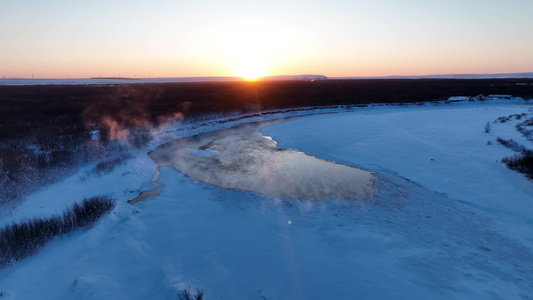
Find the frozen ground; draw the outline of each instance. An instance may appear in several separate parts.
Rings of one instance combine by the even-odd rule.
[[[161,167],[157,182],[165,186],[160,195],[132,206],[126,202],[149,188],[157,165],[146,155],[148,151],[169,140],[162,135],[155,144],[109,174],[98,177],[90,172],[92,166],[87,166],[75,175],[28,197],[24,203],[1,220],[5,223],[36,215],[49,215],[86,196],[108,194],[118,200],[117,207],[93,227],[55,240],[36,255],[0,271],[0,290],[11,299],[175,299],[181,288],[203,289],[208,299],[531,299],[533,294],[533,275],[530,264],[533,259],[533,185],[522,175],[509,170],[497,161],[513,152],[494,142],[496,137],[511,138],[532,147],[515,129],[516,121],[493,125],[490,134],[483,131],[484,124],[500,117],[520,113],[533,114],[529,103],[515,99],[511,102],[464,103],[433,106],[368,107],[298,118],[263,128],[262,133],[271,137],[283,148],[292,148],[324,159],[370,170],[376,173],[376,195],[368,199],[302,201],[216,187],[190,178],[171,167]],[[194,133],[215,129],[215,125],[189,132]],[[177,131],[169,129],[168,134],[178,136]],[[195,152],[201,157],[212,153]]]

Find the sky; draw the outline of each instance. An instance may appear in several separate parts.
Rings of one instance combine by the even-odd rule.
[[[130,0],[94,0],[90,1],[54,0],[0,0],[0,76],[30,78],[83,78],[103,76],[149,77],[242,76],[316,74],[332,77],[533,72],[533,0],[454,0],[438,1],[416,0],[306,0],[233,1],[203,0],[187,1],[171,0],[136,1]]]

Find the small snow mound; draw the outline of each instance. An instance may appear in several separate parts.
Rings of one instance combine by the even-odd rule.
[[[270,136],[265,136],[263,135],[264,138],[268,140],[273,142],[275,147],[276,145],[277,147],[277,142],[273,140],[274,139]]]

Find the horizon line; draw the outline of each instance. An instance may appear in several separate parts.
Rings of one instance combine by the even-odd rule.
[[[330,76],[319,74],[302,74],[288,75],[284,74],[263,76],[259,77],[254,81],[260,81],[266,79],[274,79],[277,77],[286,77],[290,78],[308,76],[326,77],[323,79],[403,79],[401,78],[409,79],[414,78],[418,79],[431,78],[456,78],[465,77],[474,79],[493,78],[533,78],[533,71],[528,72],[491,73],[460,73],[438,74],[412,75],[387,75],[365,76]],[[217,75],[213,76],[177,76],[173,77],[165,76],[136,77],[118,76],[103,76],[81,77],[8,77],[4,76],[0,81],[7,80],[64,80],[68,81],[81,80],[131,80],[135,81],[146,80],[176,80],[197,79],[203,81],[207,81],[210,79],[216,79],[213,81],[222,81],[226,80],[231,81],[249,81],[245,77],[237,76],[228,76]],[[525,76],[527,77],[520,77],[520,75]]]

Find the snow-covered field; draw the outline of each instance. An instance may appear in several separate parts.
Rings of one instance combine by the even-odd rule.
[[[107,194],[118,200],[116,208],[93,227],[56,239],[37,254],[0,271],[0,290],[10,299],[177,299],[176,294],[186,287],[203,290],[208,299],[532,299],[533,292],[533,182],[506,168],[499,160],[513,152],[495,142],[496,138],[511,138],[531,148],[532,144],[515,131],[516,120],[493,125],[490,133],[484,133],[483,126],[502,116],[525,113],[533,116],[533,106],[522,100],[467,102],[443,105],[381,106],[348,109],[334,108],[333,113],[304,116],[262,128],[260,132],[273,138],[280,148],[291,148],[328,160],[373,171],[377,193],[370,199],[304,201],[220,188],[189,178],[171,167],[161,167],[158,183],[164,185],[160,195],[134,205],[126,204],[143,190],[154,189],[151,180],[157,166],[146,153],[173,137],[180,137],[219,128],[215,123],[187,131],[169,128],[146,149],[110,173],[99,177],[89,171],[95,166],[86,166],[76,174],[29,196],[17,209],[3,215],[2,224],[34,216],[47,216],[61,211],[73,202],[92,195]]]

